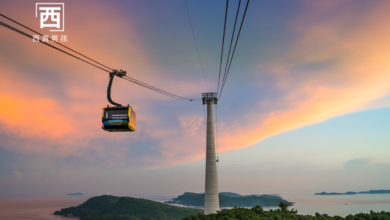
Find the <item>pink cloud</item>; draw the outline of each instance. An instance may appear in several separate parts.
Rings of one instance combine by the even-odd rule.
[[[306,7],[311,9],[309,13],[298,18],[292,22],[299,37],[290,50],[283,56],[271,63],[265,68],[276,76],[278,88],[288,90],[283,100],[275,100],[275,102],[287,103],[289,107],[285,109],[276,109],[267,116],[257,115],[254,111],[251,115],[253,122],[239,128],[234,129],[234,136],[227,129],[221,128],[221,138],[224,151],[236,150],[253,145],[263,139],[279,133],[326,120],[333,117],[369,108],[368,104],[389,94],[390,72],[389,53],[390,44],[388,40],[390,36],[390,32],[384,21],[390,18],[387,9],[390,5],[386,2],[382,2],[371,9],[362,19],[358,19],[359,24],[347,26],[356,22],[356,15],[348,13],[344,10],[338,11],[339,4],[334,1],[326,4],[309,1]],[[330,62],[326,66],[309,70],[293,71],[296,67],[311,64],[315,65]],[[328,19],[324,19],[323,14],[332,14]],[[317,17],[321,18],[320,22]]]
[[[97,70],[42,45],[35,44],[3,28],[0,33],[5,42],[10,44],[4,51],[9,52],[12,59],[1,67],[2,79],[0,83],[0,101],[3,111],[0,117],[0,122],[10,134],[42,140],[48,144],[36,145],[23,145],[13,150],[61,155],[77,155],[91,162],[97,158],[106,158],[106,166],[124,165],[129,157],[150,166],[172,165],[201,159],[205,154],[205,140],[204,119],[202,113],[180,114],[169,113],[165,118],[160,116],[155,104],[170,99],[119,79],[114,80],[113,99],[124,104],[130,103],[139,113],[137,119],[148,127],[139,127],[134,134],[113,134],[102,132],[100,119],[101,109],[107,102],[105,96],[108,74]],[[254,98],[257,103],[257,107],[229,122],[219,121],[219,148],[220,152],[237,150],[254,145],[265,138],[279,133],[326,120],[333,117],[363,109],[370,103],[389,94],[390,72],[389,60],[390,52],[389,48],[390,30],[384,21],[389,20],[390,16],[385,9],[390,7],[388,2],[382,2],[372,8],[356,22],[356,14],[350,11],[337,10],[338,5],[335,1],[323,3],[309,1],[305,7],[310,8],[310,12],[291,21],[291,27],[299,37],[293,41],[283,54],[264,66],[253,68],[256,73],[267,72],[276,79],[274,89],[285,92],[280,99],[268,101]],[[101,20],[99,10],[89,10],[88,15],[80,14],[69,21],[72,26],[68,33],[70,41],[69,46],[115,67],[123,67],[131,77],[184,96],[200,95],[200,81],[190,82],[164,77],[165,72],[150,62],[148,55],[142,52],[146,47],[132,25],[120,19],[107,17]],[[109,141],[133,141],[139,143],[151,139],[158,144],[149,155],[144,155],[140,158],[133,158],[130,147],[124,144],[112,146],[103,146],[91,145],[89,141],[100,138]],[[34,75],[43,69],[59,78],[46,84],[35,79]],[[112,32],[127,27],[115,40],[106,41],[103,39],[112,39]],[[63,97],[52,95],[53,87],[60,91]],[[307,65],[323,65],[309,70],[303,69]],[[97,154],[92,156],[84,153],[88,150],[94,150]],[[80,25],[76,25],[80,15],[85,19]],[[28,16],[20,16],[20,21],[28,21]],[[101,25],[84,25],[96,23],[91,21],[102,21]],[[60,147],[53,149],[52,143],[58,143]],[[90,32],[99,37],[90,38]],[[334,12],[331,17],[327,17],[328,12]],[[270,110],[262,110],[266,105]],[[25,23],[32,26],[32,21]]]

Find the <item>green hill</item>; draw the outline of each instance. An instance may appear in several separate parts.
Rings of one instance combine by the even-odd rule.
[[[278,196],[262,195],[259,196],[255,195],[250,195],[244,196],[234,193],[223,192],[219,193],[219,197],[220,207],[232,207],[236,206],[247,207],[251,207],[259,205],[266,207],[273,206],[277,206],[280,202],[284,202],[290,206],[294,204],[287,201]],[[204,207],[204,193],[197,193],[185,192],[184,194],[177,197],[165,203],[172,204],[180,204],[190,206],[195,206]]]
[[[203,214],[203,210],[198,209],[178,207],[148,200],[129,197],[119,197],[107,195],[103,195],[88,199],[86,202],[76,207],[65,208],[55,212],[54,215],[71,216],[75,216],[79,217],[83,220],[161,220],[165,219],[174,220],[179,220],[191,215],[195,215],[199,213]]]
[[[220,192],[219,195],[227,196],[232,197],[244,197],[241,195],[236,193],[226,192]]]

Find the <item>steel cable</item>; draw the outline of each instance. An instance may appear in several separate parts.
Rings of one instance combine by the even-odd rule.
[[[195,44],[198,58],[201,68],[203,75],[203,77],[206,87],[208,87],[211,93],[211,89],[206,80],[204,71],[200,56],[199,51],[197,46],[197,42],[195,36],[192,24],[190,15],[186,0],[183,1],[185,1],[185,5],[187,10],[187,13],[189,20],[192,32],[193,37]]]
[[[197,100],[199,99],[193,99],[187,98],[173,94],[158,88],[145,83],[130,77],[126,76],[122,78],[124,79],[134,83],[149,89],[161,94],[174,98],[179,99],[188,100],[190,101]]]
[[[137,80],[130,77],[124,78],[123,76],[123,79],[125,79],[129,81],[144,87],[152,90],[161,94],[174,98],[183,100],[187,100],[191,101],[200,99],[201,98],[196,99],[192,99],[179,96],[160,89]],[[109,73],[111,72],[87,61],[67,52],[49,44],[40,40],[41,39],[36,39],[37,41],[55,49],[73,57],[82,61],[98,68]],[[0,22],[0,25],[5,27],[29,38],[33,39],[33,36],[26,33],[13,27],[2,22]]]
[[[65,51],[53,46],[38,39],[37,39],[39,42],[44,44],[55,49],[67,54],[75,58],[87,63],[100,69],[107,72],[111,72],[109,71],[89,62],[84,60],[69,53]],[[0,25],[10,29],[14,31],[32,39],[33,37],[33,36],[26,33],[17,29],[2,22],[0,22]]]
[[[235,44],[231,59],[230,60],[228,69],[226,74],[225,81],[223,81],[223,86],[222,84],[221,89],[218,99],[220,98],[224,88],[226,80],[228,76],[229,70],[230,72],[230,67],[233,59],[236,48],[239,38],[242,28],[246,14],[247,10],[250,0],[248,0],[246,6],[243,17],[240,27]]]
[[[238,8],[237,9],[235,21],[233,30],[230,44],[229,49],[228,56],[226,62],[223,78],[223,82],[226,80],[225,77],[226,79],[226,73],[229,61],[232,45],[234,37],[237,21],[239,13],[240,6],[241,4],[241,0],[239,0]],[[225,83],[223,83],[221,83],[223,84]]]
[[[222,61],[223,54],[224,44],[225,35],[226,27],[227,16],[228,10],[228,4],[229,0],[227,0],[226,3],[226,9],[225,13],[224,28],[223,35],[222,48],[220,62],[219,75],[218,79],[218,83],[217,92],[219,91],[220,77],[221,73]]]
[[[67,49],[71,50],[71,51],[76,53],[96,63],[108,69],[112,70],[112,69],[92,59],[82,54],[77,52],[66,46],[58,42],[52,40],[51,38],[47,37],[47,39],[51,40],[51,41],[56,43],[62,46]],[[39,34],[39,35],[44,37],[44,35],[43,35],[32,29],[31,29],[24,25],[6,16],[2,14],[0,14],[0,16],[1,16],[21,26],[35,33]]]

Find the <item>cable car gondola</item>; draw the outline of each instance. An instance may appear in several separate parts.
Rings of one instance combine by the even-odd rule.
[[[103,108],[102,121],[102,128],[107,131],[112,132],[131,132],[135,131],[136,125],[136,118],[134,110],[129,106],[121,106],[119,107],[109,107]]]
[[[103,108],[102,119],[102,129],[111,132],[134,132],[136,128],[136,115],[134,110],[131,106],[127,105],[128,106],[123,106],[120,104],[113,102],[111,98],[111,89],[112,83],[114,76],[122,77],[126,75],[126,71],[120,70],[121,71],[115,70],[110,73],[110,79],[107,91],[107,100],[116,107],[111,107],[107,105],[107,107]]]

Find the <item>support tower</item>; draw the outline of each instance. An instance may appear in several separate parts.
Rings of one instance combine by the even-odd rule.
[[[216,160],[215,142],[214,135],[213,110],[213,104],[217,104],[217,93],[202,93],[203,105],[207,104],[207,126],[206,149],[206,165],[205,188],[205,207],[204,214],[216,213],[219,209],[219,199],[218,182]]]

